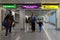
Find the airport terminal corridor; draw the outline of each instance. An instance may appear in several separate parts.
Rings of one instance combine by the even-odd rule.
[[[26,2],[27,0],[25,2],[23,1],[16,0],[18,1],[14,0],[16,1],[13,0],[9,2],[8,0],[5,4],[5,1],[1,0],[2,3],[0,5],[0,40],[60,40],[60,3],[59,3],[60,1],[58,0],[59,2],[51,2],[52,0],[50,2],[46,0],[47,1],[43,0],[42,1],[40,0],[35,0],[34,2],[31,0],[31,3],[30,1]]]

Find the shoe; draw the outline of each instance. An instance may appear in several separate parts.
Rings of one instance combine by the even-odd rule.
[[[7,36],[7,34],[4,35]]]
[[[11,33],[10,31],[9,33]]]

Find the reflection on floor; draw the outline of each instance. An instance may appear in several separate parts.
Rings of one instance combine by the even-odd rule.
[[[11,34],[10,35],[9,33],[7,37],[3,36],[5,35],[4,32],[5,34],[5,30],[0,33],[0,40],[60,40],[60,31],[59,31],[54,28],[56,27],[48,23],[44,23],[42,32],[39,32],[39,28],[37,24],[36,27],[36,31],[34,32],[32,32],[30,28],[27,32],[27,30],[21,30],[19,24],[17,24],[15,28],[14,27]],[[25,29],[28,29],[26,27],[25,25]],[[29,24],[28,27],[30,27]],[[26,32],[25,33],[25,31],[26,31]]]
[[[31,32],[31,30],[30,30],[27,32],[23,31],[25,30],[20,30],[19,28],[15,28],[14,31],[13,29],[11,34],[10,35],[9,33],[7,37],[4,36],[4,32],[6,31],[3,31],[0,35],[0,40],[48,40],[48,38],[45,33],[43,29],[42,32],[39,32],[39,28],[38,30],[37,28],[35,32]],[[17,27],[19,27],[18,24]]]

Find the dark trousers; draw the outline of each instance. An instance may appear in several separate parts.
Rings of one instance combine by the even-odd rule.
[[[11,33],[12,27],[11,25],[9,28],[9,33]]]
[[[31,29],[33,30],[31,31],[35,31],[35,23],[30,24],[32,25]]]
[[[8,35],[8,30],[10,34],[11,32],[12,26],[8,27],[9,26],[5,27],[6,29],[5,37],[6,36]]]
[[[5,36],[7,36],[8,32],[8,26],[4,28],[6,28],[6,31]]]

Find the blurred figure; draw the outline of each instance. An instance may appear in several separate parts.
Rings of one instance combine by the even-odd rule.
[[[31,17],[28,17],[28,23],[30,23],[30,21]]]
[[[25,17],[26,21],[25,19],[26,23],[25,32],[28,31],[28,19],[29,18]]]
[[[30,22],[31,17],[28,17],[28,21],[29,31],[31,27],[31,20]]]
[[[12,25],[12,24],[14,21],[14,20],[11,10],[7,10],[9,11],[9,13],[5,18],[4,20],[8,20],[8,26],[4,27],[6,28],[6,32],[5,35],[6,37],[8,33],[8,29],[10,34],[11,33]]]
[[[34,33],[35,29],[36,17],[33,13],[31,16],[31,25],[32,27],[31,28]]]
[[[37,22],[39,25],[39,29],[41,33],[42,30],[42,26],[43,24],[42,19],[38,19],[38,22]]]

